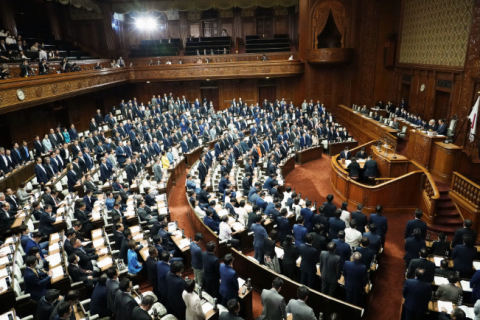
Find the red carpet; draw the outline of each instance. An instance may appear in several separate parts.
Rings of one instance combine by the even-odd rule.
[[[404,239],[403,234],[406,223],[411,215],[388,215],[389,225],[389,230],[387,235],[385,251],[380,260],[380,265],[374,280],[373,290],[370,294],[370,300],[376,303],[370,303],[365,318],[369,320],[399,319],[401,309],[404,266],[403,257],[404,251],[403,247]],[[325,200],[326,196],[332,192],[330,186],[330,178],[331,170],[330,157],[323,154],[323,158],[301,166],[297,165],[295,170],[290,173],[286,179],[287,186],[295,187],[296,191],[302,193],[302,198],[307,197],[321,205]],[[185,174],[178,182],[171,195],[169,202],[172,221],[177,220],[184,230],[187,237],[194,235],[188,220],[187,213],[188,206],[184,187],[186,176]],[[259,293],[254,292],[253,299],[253,310],[255,319],[261,313],[262,309]],[[340,203],[336,198],[334,201],[339,207]],[[349,208],[350,212],[355,208]]]

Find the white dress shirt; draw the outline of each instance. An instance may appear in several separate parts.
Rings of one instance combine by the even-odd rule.
[[[362,238],[362,233],[359,231],[355,229],[351,228],[346,228],[345,231],[345,242],[349,244],[352,247],[350,248],[354,248],[358,247]]]
[[[228,224],[229,223],[223,222],[221,222],[219,226],[219,236],[220,240],[231,240],[232,238],[231,233],[232,235],[232,230]]]

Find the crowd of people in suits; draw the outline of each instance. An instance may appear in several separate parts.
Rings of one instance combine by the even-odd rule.
[[[404,301],[403,308],[406,320],[423,319],[429,308],[429,302],[434,299],[441,301],[452,302],[458,306],[465,303],[474,305],[475,319],[480,315],[480,271],[475,271],[473,263],[477,256],[475,245],[478,235],[476,231],[472,229],[472,223],[471,219],[465,219],[463,227],[456,231],[451,242],[447,242],[447,237],[443,232],[438,233],[438,239],[432,242],[430,249],[425,242],[429,240],[429,234],[427,230],[427,224],[422,220],[423,212],[417,208],[414,214],[414,219],[407,222],[405,230],[405,253],[404,257],[406,269],[406,279],[404,283],[403,294]],[[459,308],[454,308],[450,315],[444,310],[439,310],[441,320],[450,319],[467,319],[465,312]],[[460,279],[469,279],[472,290],[471,301],[462,301],[464,293],[462,287],[457,285]],[[445,277],[448,283],[439,285],[435,292],[433,284],[435,277]],[[441,257],[438,267],[432,256]]]

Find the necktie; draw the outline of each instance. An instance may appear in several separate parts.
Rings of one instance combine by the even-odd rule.
[[[39,276],[36,269],[32,269],[34,273],[35,273],[38,278]]]

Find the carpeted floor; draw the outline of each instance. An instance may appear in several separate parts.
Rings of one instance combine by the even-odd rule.
[[[369,320],[399,319],[401,310],[403,278],[404,269],[403,256],[404,251],[403,246],[404,241],[403,232],[410,215],[388,215],[389,229],[386,240],[385,251],[381,258],[379,269],[375,278],[373,290],[370,294],[370,300],[376,303],[370,303],[365,318]],[[331,165],[329,156],[323,155],[323,158],[301,166],[297,165],[294,171],[289,174],[286,179],[287,186],[295,187],[296,191],[302,193],[302,198],[307,197],[320,205],[324,202],[326,197],[331,191],[330,183]],[[185,174],[177,183],[173,190],[169,203],[172,221],[176,220],[184,229],[187,237],[193,236],[193,231],[188,220],[187,213],[188,206],[184,188],[186,176]],[[253,299],[253,310],[255,319],[260,314],[262,309],[259,293],[254,292]],[[334,202],[339,206],[340,202],[335,198]],[[350,212],[355,208],[349,208]]]

